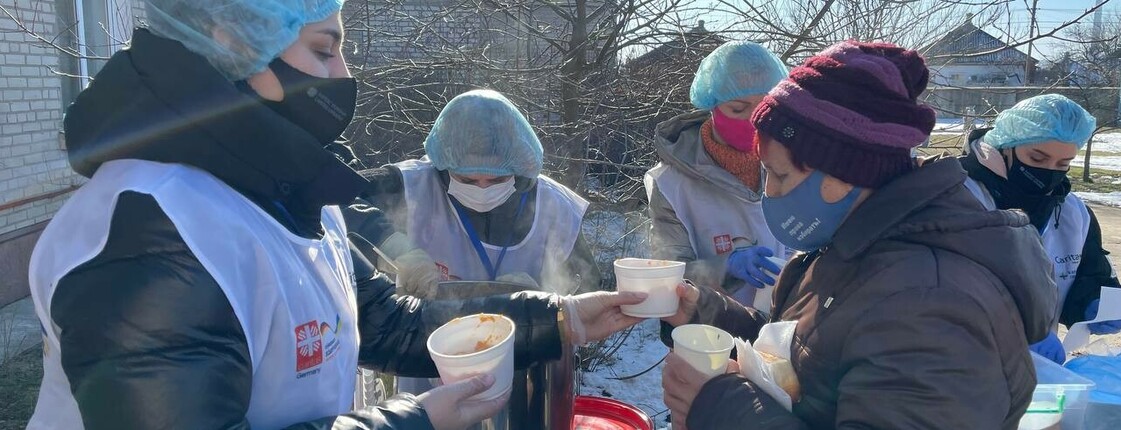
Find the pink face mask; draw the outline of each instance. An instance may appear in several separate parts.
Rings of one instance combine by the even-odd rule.
[[[712,112],[713,126],[716,132],[725,143],[737,150],[743,152],[753,152],[755,148],[755,138],[756,129],[750,120],[742,120],[731,118],[726,115],[718,108],[714,108]]]

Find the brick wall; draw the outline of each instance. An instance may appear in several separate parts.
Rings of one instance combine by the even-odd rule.
[[[81,182],[70,169],[60,143],[59,128],[62,116],[61,79],[50,70],[60,65],[60,56],[54,49],[36,41],[32,36],[20,30],[19,24],[6,16],[0,16],[0,130],[0,204],[29,199],[63,189]],[[41,35],[56,35],[57,20],[54,1],[34,0],[0,0],[1,4],[30,30]],[[0,234],[26,227],[49,219],[65,199],[66,194],[0,211]]]
[[[56,71],[67,69],[63,59],[74,61],[54,48],[37,40],[28,31],[66,45],[59,36],[74,19],[58,15],[73,10],[73,0],[0,0],[0,6],[15,16],[16,21],[0,13],[0,209],[0,233],[0,307],[27,294],[27,265],[31,250],[43,227],[70,195],[67,191],[85,181],[70,169],[60,132],[65,100],[64,84],[73,80],[58,75]],[[135,21],[142,21],[146,15],[143,0],[113,0],[118,7],[130,8]]]

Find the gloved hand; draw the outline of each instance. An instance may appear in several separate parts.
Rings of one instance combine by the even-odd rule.
[[[777,274],[782,270],[775,264],[766,258],[775,256],[772,250],[763,246],[752,246],[750,247],[737,249],[728,257],[727,266],[727,273],[736,278],[744,281],[755,288],[763,288],[767,285],[775,285],[775,279],[764,271]]]
[[[433,298],[435,294],[440,277],[440,272],[433,259],[423,250],[418,248],[407,252],[396,259],[394,263],[397,267],[396,284],[399,294],[411,295],[420,298]]]
[[[440,272],[433,259],[423,249],[417,248],[404,233],[395,232],[381,243],[380,249],[390,261],[379,258],[379,269],[396,275],[396,285],[399,294],[409,295],[422,298],[430,298],[434,296],[440,277]]]
[[[539,284],[528,274],[524,272],[516,272],[502,275],[496,278],[496,281],[514,284],[523,285],[532,290],[540,290]]]
[[[489,375],[479,375],[459,382],[441,386],[419,395],[416,399],[421,405],[427,414],[433,428],[437,430],[457,430],[462,429],[493,416],[501,410],[509,400],[509,394],[487,401],[472,401],[469,397],[483,392],[495,383],[494,377]]]
[[[612,334],[641,322],[645,319],[626,315],[621,311],[621,306],[639,304],[647,298],[647,294],[636,292],[610,292],[600,291],[571,296],[564,296],[560,298],[560,304],[563,308],[565,315],[564,338],[568,340],[571,345],[581,346],[588,342],[603,340]]]
[[[1030,346],[1029,349],[1034,352],[1061,365],[1065,362],[1066,357],[1066,353],[1063,346],[1056,333],[1051,333],[1043,340]]]
[[[1121,320],[1114,320],[1112,321],[1105,321],[1088,324],[1088,328],[1092,334],[1102,335],[1115,334],[1121,332]],[[1096,299],[1087,306],[1085,313],[1085,320],[1091,320],[1097,317],[1100,304],[1100,299]]]

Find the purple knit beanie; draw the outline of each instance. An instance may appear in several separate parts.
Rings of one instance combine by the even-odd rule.
[[[930,73],[918,52],[885,43],[866,43],[847,41],[835,45],[808,59],[795,69],[768,94],[755,110],[751,118],[757,130],[784,145],[798,161],[853,185],[869,188],[877,188],[914,168],[910,150],[927,139],[935,124],[935,113],[931,108],[918,102],[917,98],[926,88]]]

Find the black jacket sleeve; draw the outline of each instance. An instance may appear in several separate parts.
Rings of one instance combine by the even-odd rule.
[[[59,330],[61,362],[87,430],[135,428],[248,429],[247,414],[253,378],[248,348],[242,328],[222,290],[189,249],[153,198],[135,192],[120,195],[111,225],[108,242],[100,254],[62,277],[50,304],[51,314]],[[412,396],[393,398],[378,408],[294,425],[298,429],[431,429],[427,416]]]
[[[1108,257],[1109,253],[1102,247],[1101,229],[1095,214],[1088,206],[1090,217],[1090,224],[1075,280],[1067,294],[1060,317],[1060,322],[1068,327],[1073,324],[1085,320],[1085,311],[1090,302],[1099,298],[1101,286],[1112,287],[1121,287]]]

